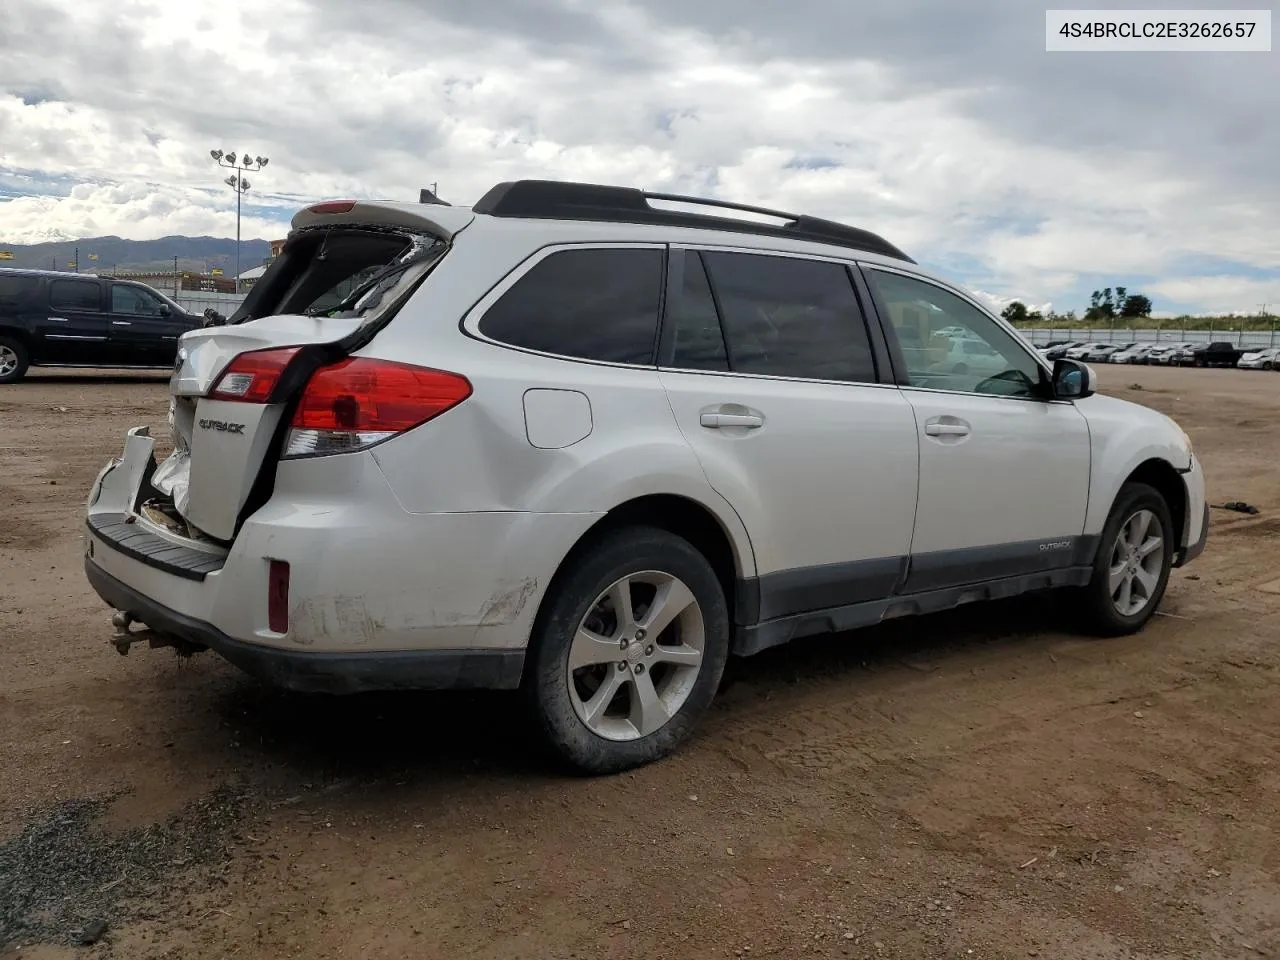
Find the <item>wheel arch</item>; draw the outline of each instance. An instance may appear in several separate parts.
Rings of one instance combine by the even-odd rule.
[[[611,532],[629,527],[651,527],[663,530],[686,540],[705,557],[720,580],[732,619],[740,581],[755,574],[754,556],[744,530],[739,537],[709,506],[686,496],[665,493],[640,495],[620,503],[608,511],[580,536],[563,557],[540,599],[531,631],[536,634],[563,578],[573,561]]]
[[[1142,462],[1128,474],[1121,488],[1130,483],[1142,483],[1155,489],[1162,497],[1168,505],[1178,540],[1175,550],[1185,542],[1188,520],[1188,498],[1186,488],[1181,475],[1168,461],[1158,457],[1151,457]]]
[[[30,332],[22,328],[4,324],[0,324],[0,336],[8,337],[16,340],[21,343],[24,348],[27,352],[28,360],[31,360],[34,343],[34,340]]]

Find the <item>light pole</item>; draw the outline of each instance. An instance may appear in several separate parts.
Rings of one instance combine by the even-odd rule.
[[[235,171],[223,181],[235,191],[237,202],[236,238],[235,259],[235,291],[239,293],[240,269],[241,200],[243,194],[250,189],[251,183],[243,176],[246,171],[259,171],[269,163],[268,158],[260,156],[250,158],[247,153],[242,153],[238,158],[235,152],[225,153],[221,150],[215,149],[210,151],[210,155],[219,165]]]

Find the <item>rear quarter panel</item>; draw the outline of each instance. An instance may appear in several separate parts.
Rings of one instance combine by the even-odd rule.
[[[733,544],[742,576],[755,575],[754,561],[746,531],[733,509],[712,489],[678,427],[655,368],[593,363],[539,355],[478,340],[462,331],[462,318],[482,313],[497,282],[542,247],[536,235],[526,231],[482,230],[479,222],[459,235],[454,247],[395,318],[359,353],[440,368],[468,376],[474,394],[449,413],[371,450],[402,506],[411,513],[511,511],[552,514],[602,514],[634,498],[657,494],[681,496],[700,504],[715,516]],[[533,446],[526,421],[525,393],[532,389],[573,390],[585,395],[590,406],[588,435],[554,450]]]

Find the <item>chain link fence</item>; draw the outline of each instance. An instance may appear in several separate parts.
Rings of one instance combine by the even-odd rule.
[[[1256,350],[1280,346],[1280,328],[1273,322],[1271,330],[1249,331],[1215,329],[1151,328],[1137,328],[1121,327],[1094,329],[1068,328],[1020,328],[1020,332],[1035,345],[1043,345],[1052,341],[1076,341],[1092,343],[1116,343],[1121,344],[1159,342],[1169,343],[1182,342],[1227,342],[1242,350]]]
[[[197,314],[202,314],[206,309],[211,308],[224,316],[231,316],[245,298],[245,294],[223,294],[200,291],[180,291],[177,295],[169,294],[181,306],[188,311]]]

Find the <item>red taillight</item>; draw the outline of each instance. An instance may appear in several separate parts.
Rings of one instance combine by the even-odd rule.
[[[388,361],[364,358],[349,358],[316,371],[308,381],[292,421],[284,456],[291,457],[348,452],[366,447],[429,421],[465,400],[471,393],[471,384],[463,375]]]
[[[270,630],[276,633],[287,633],[289,628],[289,590],[290,568],[288,561],[270,560],[268,575],[268,625]]]
[[[336,200],[315,204],[308,208],[309,212],[316,214],[340,214],[350,212],[356,204],[356,200]]]
[[[237,356],[219,377],[209,395],[211,399],[238,401],[249,403],[266,403],[288,364],[299,351],[297,347],[246,352]]]

